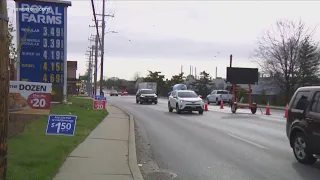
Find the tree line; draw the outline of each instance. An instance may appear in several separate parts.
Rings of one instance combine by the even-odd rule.
[[[170,79],[165,77],[161,71],[152,71],[148,70],[148,73],[146,77],[141,77],[138,72],[134,74],[132,80],[127,80],[116,77],[107,78],[102,84],[108,89],[112,89],[120,90],[120,86],[126,86],[128,94],[135,94],[137,90],[137,84],[140,82],[157,82],[157,91],[158,95],[163,96],[167,96],[170,91],[175,84],[183,83],[187,85],[189,89],[193,89],[200,95],[205,96],[209,94],[211,90],[213,85],[211,82],[211,78],[209,74],[205,71],[200,72],[200,77],[196,78],[192,75],[185,76],[184,72],[173,75]]]
[[[271,79],[270,83],[281,89],[281,93],[285,95],[285,101],[288,102],[296,89],[303,86],[318,85],[320,84],[319,73],[320,60],[319,41],[313,38],[317,28],[311,28],[301,21],[297,22],[284,19],[277,21],[272,27],[264,31],[257,39],[257,45],[250,57],[259,65],[259,72],[270,79]],[[138,72],[135,74],[132,81],[126,81],[126,80],[113,77],[108,79],[103,82],[106,87],[130,85],[129,93],[134,93],[135,89],[134,85],[138,79],[142,80],[145,82],[156,82],[158,86],[158,94],[162,95],[166,95],[174,84],[186,82],[192,75],[186,77],[184,73],[180,73],[171,77],[170,79],[165,78],[165,76],[161,74],[161,71],[148,71],[148,75],[145,77],[140,77]],[[211,83],[210,76],[207,72],[203,71],[198,78],[188,85],[198,92],[201,96],[206,96],[214,87]]]
[[[311,28],[301,21],[296,22],[284,19],[277,21],[274,26],[267,30],[260,36],[258,37],[257,46],[252,56],[259,65],[260,67],[259,71],[272,78],[272,83],[276,84],[281,90],[285,96],[286,103],[288,102],[296,89],[303,86],[318,85],[320,84],[319,75],[320,56],[319,45],[319,41],[314,39],[314,35],[316,31],[316,28]]]

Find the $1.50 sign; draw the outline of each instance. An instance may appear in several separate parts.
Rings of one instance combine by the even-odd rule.
[[[65,115],[49,115],[47,126],[46,134],[61,135],[69,135],[73,136],[74,134],[76,123],[77,116]]]
[[[93,109],[96,110],[105,110],[106,108],[106,100],[94,100],[94,105]]]

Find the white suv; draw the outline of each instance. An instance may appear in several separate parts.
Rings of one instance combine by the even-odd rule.
[[[200,113],[198,114],[203,114],[204,108],[204,103],[200,96],[197,95],[194,91],[190,90],[175,90],[170,94],[168,102],[168,108],[169,112],[172,112],[174,108],[175,109],[176,109],[177,114],[180,114],[182,110],[183,111],[189,111],[187,112],[197,111]]]

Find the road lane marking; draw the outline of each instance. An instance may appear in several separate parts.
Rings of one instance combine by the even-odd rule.
[[[230,133],[228,133],[228,135],[237,139],[241,140],[250,144],[258,147],[264,149],[269,149],[267,147],[260,145],[251,141],[240,137],[232,134]]]

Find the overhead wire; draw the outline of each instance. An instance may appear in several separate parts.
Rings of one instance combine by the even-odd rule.
[[[111,2],[114,2],[112,4],[110,3],[109,4],[113,5],[111,9],[113,11],[111,11],[114,16],[115,12],[115,7],[116,1],[109,1],[105,3]],[[113,23],[113,19],[112,17],[110,21],[110,18],[108,18],[105,23],[107,24],[109,20],[109,24],[111,24],[112,21]],[[99,70],[101,67],[101,61],[98,68]],[[110,29],[110,26],[109,29],[107,31],[111,30]]]
[[[96,28],[96,32],[98,37],[98,39],[100,46],[102,45],[99,32],[98,22],[96,17],[96,13],[95,9],[94,0],[91,0],[91,4],[94,18],[94,20]]]

